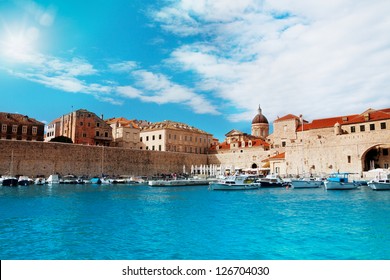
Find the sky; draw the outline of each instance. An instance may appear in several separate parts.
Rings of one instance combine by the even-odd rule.
[[[270,123],[287,114],[302,115],[307,120],[362,113],[368,108],[381,109],[390,107],[390,0],[330,0],[326,1],[258,0],[68,0],[59,1],[0,0],[0,111],[27,115],[45,123],[77,109],[86,109],[106,118],[119,117],[157,122],[167,120],[183,122],[208,132],[223,141],[226,133],[234,128],[250,134],[251,122],[259,105]]]

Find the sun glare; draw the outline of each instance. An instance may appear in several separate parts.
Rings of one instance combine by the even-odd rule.
[[[39,34],[39,29],[32,27],[14,32],[7,30],[4,35],[1,45],[1,52],[4,57],[12,60],[23,61],[28,60],[35,48],[35,44],[38,38]]]

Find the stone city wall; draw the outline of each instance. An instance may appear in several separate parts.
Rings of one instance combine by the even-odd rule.
[[[159,173],[182,173],[185,165],[185,172],[190,173],[191,169],[191,165],[202,165],[207,164],[207,155],[203,154],[178,153],[127,149],[110,147],[78,145],[61,143],[0,140],[0,175],[10,174],[15,175],[19,174],[33,177],[39,175],[49,176],[50,174],[57,173],[64,175],[68,174],[94,176],[103,174],[114,175],[124,175],[147,176],[153,175]]]

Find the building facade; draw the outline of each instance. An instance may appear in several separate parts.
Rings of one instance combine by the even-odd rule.
[[[269,131],[269,124],[267,118],[262,114],[262,110],[259,105],[258,112],[252,120],[251,129],[252,134],[244,133],[238,130],[234,129],[227,133],[224,142],[212,146],[211,151],[215,156],[210,160],[210,163],[220,165],[219,169],[221,174],[232,173],[239,171],[248,171],[254,173],[263,174],[269,171],[268,163],[263,162],[264,159],[268,158],[270,145],[264,140],[267,138]]]
[[[60,136],[64,136],[69,138],[76,144],[106,146],[110,146],[112,139],[112,127],[103,120],[94,113],[93,113],[84,109],[80,109],[60,117],[47,125],[45,141],[49,141],[54,138]]]
[[[112,135],[113,141],[111,146],[115,147],[119,147],[133,149],[138,149],[140,141],[140,129],[136,121],[132,120],[128,120],[122,117],[118,118],[112,118],[104,121],[111,126],[112,130]]]
[[[183,123],[171,121],[162,121],[164,122],[150,123],[140,126],[140,149],[175,152],[201,154],[208,154],[212,140],[214,139],[212,135],[206,132],[194,127]]]
[[[274,121],[274,133],[268,137],[273,154],[285,153],[285,159],[279,159],[278,166],[281,175],[301,176],[303,174],[328,174],[334,172],[346,172],[357,173],[357,177],[364,178],[369,170],[380,168],[389,169],[390,159],[389,153],[390,149],[390,109],[383,109],[379,110],[370,109],[360,114],[343,116],[314,120],[309,123],[293,115],[288,115]]]
[[[33,141],[44,141],[44,123],[38,121],[25,115],[17,114],[10,113],[0,112],[0,139],[16,140]]]

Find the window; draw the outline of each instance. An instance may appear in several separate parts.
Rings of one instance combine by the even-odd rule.
[[[388,156],[389,155],[388,150],[387,148],[382,150],[383,154],[383,156]]]
[[[96,124],[97,127],[100,127],[100,123],[98,121]]]
[[[2,132],[7,132],[7,126],[8,125],[4,124],[2,126]]]
[[[18,125],[13,125],[12,128],[12,133],[17,133]]]
[[[282,147],[286,147],[286,142],[284,141],[282,141]]]
[[[83,122],[80,122],[80,126],[83,126]]]
[[[149,141],[149,136],[146,136],[146,141]]]
[[[380,123],[381,130],[382,129],[386,129],[386,123],[384,122],[382,123]]]
[[[351,156],[347,156],[348,163],[351,163]]]
[[[96,131],[96,136],[99,136],[99,131]]]
[[[387,163],[385,163],[384,166],[385,169],[388,169],[389,168],[389,164]]]
[[[375,130],[375,124],[370,124],[370,129],[371,131]]]
[[[360,125],[360,131],[363,132],[365,131],[365,126],[364,125]]]
[[[162,146],[160,144],[159,146],[159,151],[163,150],[162,149]]]
[[[82,136],[84,138],[88,137],[87,136],[86,133],[83,133]]]
[[[159,135],[159,139],[161,140],[162,139],[162,135],[160,133]]]
[[[37,134],[37,128],[38,127],[34,126],[32,128],[32,134],[35,135]]]
[[[22,129],[22,133],[25,134],[27,133],[27,126],[23,126]]]
[[[143,138],[141,136],[140,138],[140,142],[142,142]]]
[[[152,149],[153,150],[155,150],[155,146],[153,144]]]
[[[105,132],[105,137],[108,137],[108,132]]]
[[[350,130],[351,128],[351,133],[355,133],[356,131],[355,130],[355,126],[351,126]]]
[[[155,135],[153,135],[152,138],[152,140],[155,140]]]

